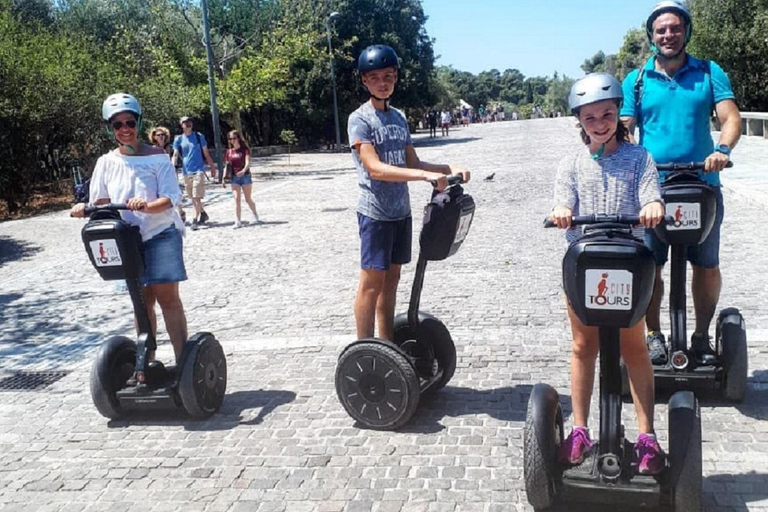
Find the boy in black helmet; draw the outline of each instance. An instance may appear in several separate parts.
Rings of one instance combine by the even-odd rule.
[[[401,265],[410,261],[412,229],[408,181],[433,181],[438,190],[443,190],[447,184],[446,175],[461,174],[465,182],[470,180],[470,172],[453,166],[433,164],[420,161],[413,147],[406,118],[402,112],[388,106],[398,78],[399,58],[390,46],[376,45],[365,49],[358,59],[358,69],[363,84],[371,98],[348,117],[348,135],[353,158],[357,171],[360,193],[357,206],[359,233],[361,240],[361,277],[355,304],[355,313],[358,339],[373,337],[375,320],[378,316],[379,338],[392,340],[395,305]]]

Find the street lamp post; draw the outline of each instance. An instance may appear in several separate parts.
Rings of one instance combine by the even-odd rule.
[[[335,125],[336,145],[335,149],[337,152],[341,151],[341,140],[338,110],[337,95],[334,62],[331,39],[331,29],[330,31],[331,22],[339,18],[340,14],[337,12],[333,12],[328,17],[326,21],[327,35],[329,49],[331,77],[333,94],[333,99],[334,117]]]
[[[218,172],[218,182],[223,184],[223,153],[220,135],[219,118],[219,113],[217,105],[217,96],[215,84],[215,78],[213,66],[213,62],[214,58],[211,46],[207,4],[207,0],[202,0],[201,4],[203,20],[204,40],[206,51],[211,107],[212,120]]]

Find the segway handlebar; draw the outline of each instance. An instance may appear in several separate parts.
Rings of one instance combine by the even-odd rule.
[[[463,183],[463,179],[461,175],[448,175],[447,178],[448,185],[449,187],[457,184],[461,184]],[[437,181],[430,181],[430,182],[434,188],[437,184]]]
[[[105,210],[112,211],[129,210],[128,206],[124,203],[111,203],[107,204],[87,206],[84,210],[84,215],[90,215],[98,211]]]
[[[657,170],[662,171],[697,171],[705,169],[705,162],[690,162],[688,163],[669,163],[657,164]],[[733,163],[732,161],[728,161],[725,168],[733,168]]]
[[[629,226],[635,226],[640,224],[640,218],[636,215],[625,215],[621,214],[615,215],[600,215],[595,214],[583,216],[573,216],[571,226],[573,227],[578,226],[600,224],[617,224]],[[544,228],[552,228],[557,227],[555,223],[551,221],[549,217],[545,217]],[[663,222],[668,224],[675,221],[671,216],[665,216]]]

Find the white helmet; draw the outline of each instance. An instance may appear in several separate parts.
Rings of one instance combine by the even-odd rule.
[[[109,96],[104,102],[102,108],[102,116],[104,121],[108,121],[117,114],[124,112],[130,112],[136,115],[137,119],[141,117],[142,111],[141,106],[134,96],[124,93],[116,93]]]
[[[609,99],[617,100],[620,102],[623,98],[623,92],[619,81],[611,75],[607,73],[592,73],[575,82],[570,91],[568,99],[568,104],[571,111],[575,116],[577,110],[586,105]]]
[[[682,17],[686,26],[686,35],[685,44],[689,42],[692,34],[693,24],[691,13],[682,3],[676,0],[666,0],[658,3],[650,13],[646,21],[646,33],[649,41],[652,42],[653,26],[654,21],[663,13],[672,12]]]

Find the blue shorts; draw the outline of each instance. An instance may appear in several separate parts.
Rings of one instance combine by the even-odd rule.
[[[724,207],[721,187],[713,187],[715,191],[716,201],[717,205],[715,222],[708,236],[701,244],[687,247],[686,259],[693,265],[704,268],[714,268],[719,266],[719,256],[720,232],[724,214]],[[646,229],[645,234],[645,245],[651,249],[657,266],[662,266],[667,262],[669,245],[660,240],[653,229]]]
[[[142,250],[144,261],[144,274],[141,280],[143,286],[186,281],[187,276],[183,259],[183,243],[181,233],[173,224],[166,229],[142,244]]]
[[[251,173],[247,173],[241,177],[238,177],[236,174],[232,176],[231,181],[231,185],[234,186],[252,185],[252,177]]]
[[[361,241],[361,270],[388,270],[392,264],[402,265],[411,261],[412,233],[412,220],[410,216],[404,219],[396,221],[384,221],[376,220],[358,213],[359,234]]]

